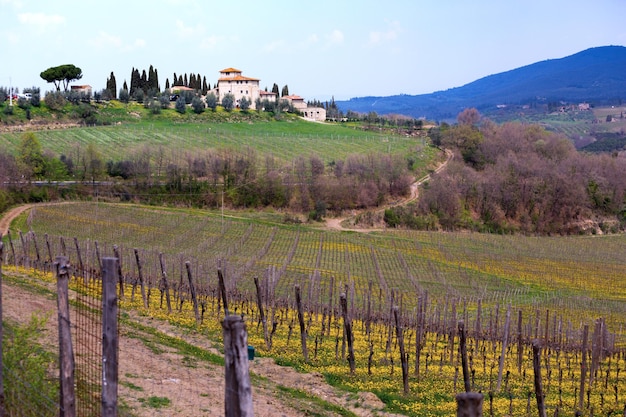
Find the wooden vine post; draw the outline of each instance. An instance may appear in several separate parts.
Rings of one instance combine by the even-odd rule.
[[[102,376],[102,398],[101,400],[103,417],[117,417],[118,374],[118,349],[119,345],[118,332],[118,299],[116,289],[116,285],[118,281],[119,262],[117,258],[111,257],[106,257],[102,259],[103,268],[102,273]]]
[[[409,386],[408,363],[408,357],[405,351],[403,332],[403,327],[401,326],[399,314],[399,308],[395,305],[393,309],[396,331],[396,335],[399,347],[401,359],[401,363],[403,384],[403,389],[405,394],[409,394]]]
[[[265,343],[268,350],[270,350],[271,346],[268,332],[267,321],[264,310],[262,300],[262,296],[259,282],[258,277],[254,276],[254,280],[256,291],[257,305],[259,312],[259,318],[262,324]]]
[[[200,324],[201,320],[198,308],[198,304],[195,287],[193,283],[191,268],[190,262],[188,260],[185,264],[187,272],[188,281],[189,283],[192,300],[196,322],[196,324]]]
[[[253,411],[252,392],[249,375],[247,345],[247,334],[245,322],[241,316],[237,315],[227,315],[222,322],[224,346],[225,372],[225,395],[224,399],[225,411],[225,417],[253,417]]]
[[[165,295],[168,312],[171,315],[172,311],[170,296],[169,285],[167,278],[167,274],[165,262],[164,258],[163,253],[159,253],[159,258],[161,270],[161,275],[162,277],[161,282],[161,286]]]
[[[143,302],[144,308],[148,309],[148,301],[146,297],[146,293],[145,289],[143,273],[141,260],[140,259],[139,252],[137,248],[134,248],[134,253],[136,261],[138,272],[138,276],[140,287],[141,294]],[[134,285],[133,287],[133,295],[134,293]]]
[[[545,403],[542,383],[541,370],[541,344],[538,340],[534,340],[532,345],[533,353],[534,384],[536,400],[537,404],[538,412],[539,417],[546,417]]]
[[[305,326],[303,310],[301,300],[301,293],[300,286],[296,284],[295,289],[296,305],[298,314],[298,318],[300,329],[302,351],[305,362],[308,362],[307,337],[306,327]]]
[[[468,364],[467,350],[466,341],[466,333],[463,320],[458,323],[458,330],[460,338],[460,345],[459,347],[461,356],[463,375],[465,392],[468,393],[471,391],[470,380],[470,374]]]
[[[60,417],[76,417],[75,389],[75,363],[71,335],[71,327],[69,305],[69,266],[68,257],[60,256],[55,259],[55,270],[57,281],[58,330],[59,335],[60,389]]]
[[[509,305],[507,310],[504,330],[502,340],[502,348],[500,357],[498,375],[496,391],[499,392],[501,388],[503,371],[504,369],[505,358],[507,349],[509,329],[510,329],[511,313],[511,305]]]
[[[340,301],[344,323],[344,328],[348,346],[348,355],[347,359],[349,364],[351,374],[355,374],[355,360],[353,342],[352,326],[351,319],[348,313],[347,301],[345,293],[340,293]]]
[[[583,410],[584,403],[585,383],[588,364],[587,366],[588,335],[589,331],[589,325],[584,325],[583,330],[583,337],[581,353],[582,358],[581,365],[581,369],[580,384],[579,393],[578,406],[579,412]]]
[[[220,268],[218,268],[218,284],[221,297],[224,309],[225,315],[226,316],[230,315],[229,314],[226,291],[225,286],[225,281],[223,275],[223,274]]]

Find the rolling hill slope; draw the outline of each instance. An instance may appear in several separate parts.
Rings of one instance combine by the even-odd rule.
[[[589,49],[567,57],[543,61],[509,71],[485,77],[463,86],[423,95],[400,95],[384,97],[363,97],[337,102],[338,107],[345,112],[349,110],[364,113],[374,111],[380,114],[396,113],[437,120],[454,118],[464,108],[475,107],[485,114],[495,110],[498,105],[529,105],[561,101],[572,102],[585,101],[598,104],[615,103],[626,97],[626,46],[603,46]]]

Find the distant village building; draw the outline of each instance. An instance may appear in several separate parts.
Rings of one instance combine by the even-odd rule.
[[[282,98],[283,100],[287,100],[293,108],[299,110],[297,111],[301,111],[307,108],[307,105],[302,97],[295,95],[289,95],[287,96],[283,96]]]
[[[250,108],[255,109],[256,107],[256,101],[260,96],[259,80],[260,79],[242,76],[242,71],[231,67],[221,70],[217,85],[217,91],[216,95],[219,101],[221,102],[226,94],[233,94],[235,104],[238,108],[241,99],[245,97],[250,102]]]
[[[92,87],[89,85],[73,85],[70,87],[72,92],[75,92],[88,95],[89,96],[91,96],[92,92]]]
[[[277,95],[276,93],[263,90],[262,89],[259,93],[259,96],[262,101],[264,100],[268,100],[270,102],[276,102],[277,100]]]
[[[301,110],[302,113],[304,118],[309,120],[318,121],[325,121],[326,119],[326,109],[325,109],[321,107],[308,107],[303,110]]]
[[[217,88],[212,91],[221,103],[226,94],[233,94],[235,104],[238,108],[242,98],[249,100],[251,109],[256,109],[257,100],[262,102],[265,100],[275,103],[280,100],[287,100],[293,108],[299,111],[306,119],[318,121],[326,121],[326,109],[319,107],[308,107],[303,97],[295,95],[290,95],[280,98],[276,93],[263,90],[259,88],[260,80],[256,78],[243,76],[241,70],[230,67],[220,71],[220,78],[218,79]],[[180,87],[172,87],[173,89]]]
[[[578,109],[581,111],[586,111],[590,110],[590,104],[588,103],[579,103],[578,105]]]

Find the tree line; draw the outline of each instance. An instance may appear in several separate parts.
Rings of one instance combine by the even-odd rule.
[[[502,233],[555,234],[569,234],[602,232],[616,232],[626,227],[626,160],[617,153],[595,155],[578,152],[570,140],[560,134],[549,132],[539,126],[514,122],[498,125],[488,120],[482,120],[476,109],[469,109],[458,115],[458,124],[453,126],[444,124],[431,130],[430,135],[435,144],[454,151],[455,157],[441,173],[434,175],[421,192],[419,202],[411,207],[394,208],[386,211],[385,219],[389,225],[428,229],[444,229],[448,230],[467,229]]]
[[[336,211],[373,208],[390,199],[396,199],[409,193],[412,181],[411,164],[406,157],[381,154],[352,155],[326,163],[316,155],[300,156],[286,164],[271,155],[258,155],[251,147],[241,151],[213,149],[181,155],[161,148],[146,147],[122,160],[105,160],[94,144],[86,146],[76,145],[58,157],[43,149],[35,134],[30,132],[22,135],[21,142],[15,155],[0,151],[0,212],[11,204],[70,196],[88,195],[94,191],[90,185],[98,185],[98,191],[118,198],[156,204],[182,204],[195,207],[218,208],[223,204],[235,208],[252,208],[271,207],[303,214],[313,219],[320,219],[329,210]],[[32,181],[69,181],[83,182],[61,190],[32,185]]]

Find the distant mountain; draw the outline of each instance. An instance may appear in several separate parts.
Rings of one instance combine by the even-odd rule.
[[[626,46],[605,46],[588,49],[564,58],[547,60],[505,72],[485,77],[463,86],[429,94],[417,95],[399,95],[383,97],[369,97],[353,98],[347,101],[336,101],[337,105],[344,113],[350,110],[362,113],[374,111],[379,114],[402,114],[418,118],[423,117],[432,120],[454,119],[459,112],[468,107],[475,107],[484,114],[496,111],[497,107],[556,102],[580,102],[585,101],[593,104],[614,103],[626,98]]]

